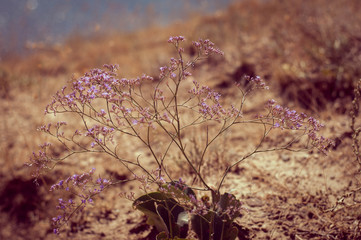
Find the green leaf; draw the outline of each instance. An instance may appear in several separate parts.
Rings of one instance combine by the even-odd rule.
[[[167,226],[163,220],[158,214],[157,210],[156,209],[156,205],[164,203],[168,198],[163,194],[158,192],[154,192],[142,196],[135,200],[133,204],[134,207],[138,210],[142,211],[148,218],[147,223],[156,227],[159,232],[168,232]]]
[[[163,193],[159,192],[153,192],[151,193],[150,193],[143,195],[137,199],[133,202],[133,207],[137,208],[135,209],[142,208],[146,208],[151,211],[154,212],[156,212],[156,208],[154,204],[154,202],[156,202],[160,203],[165,201],[169,199],[169,197]]]
[[[184,214],[188,215],[184,208],[173,202],[175,200],[171,200],[167,201],[166,200],[165,205],[161,205],[157,206],[157,210],[159,217],[160,215],[167,226],[167,227],[171,237],[179,236],[180,237],[186,237],[187,235],[189,226],[188,221],[184,221]],[[183,221],[180,220],[180,217],[183,218]]]
[[[156,227],[158,231],[167,233],[171,237],[179,236],[180,237],[186,237],[188,232],[189,227],[188,222],[180,221],[179,216],[184,220],[184,215],[185,209],[179,205],[179,204],[175,199],[171,198],[166,194],[161,192],[154,192],[146,194],[140,197],[134,201],[133,206],[147,215],[148,219],[147,223]]]
[[[168,234],[165,232],[161,232],[156,236],[156,240],[168,240],[169,238],[168,239]]]
[[[207,214],[203,216],[197,215],[193,215],[191,220],[192,224],[192,228],[193,230],[197,235],[200,240],[208,240],[209,238],[210,225],[212,216],[212,214],[213,213],[209,212]]]
[[[158,215],[161,216],[161,217],[166,225],[168,230],[169,236],[172,238],[179,235],[179,228],[176,224],[174,217],[169,209],[168,209],[162,205],[158,205],[157,208]]]

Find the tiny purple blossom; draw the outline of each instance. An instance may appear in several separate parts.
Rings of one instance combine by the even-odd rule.
[[[170,78],[174,80],[175,78],[176,80],[176,76],[177,76],[173,71],[170,76]]]
[[[182,36],[173,36],[168,39],[168,43],[175,43],[173,44],[180,42],[178,41],[183,41],[186,39]]]

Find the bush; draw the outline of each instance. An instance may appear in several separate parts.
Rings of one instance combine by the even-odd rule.
[[[234,84],[239,91],[239,97],[233,100],[233,104],[228,104],[218,92],[191,79],[191,70],[197,62],[207,58],[214,54],[223,55],[222,51],[215,47],[211,41],[201,39],[192,43],[197,52],[191,60],[184,59],[184,50],[181,45],[185,37],[169,37],[168,43],[174,46],[177,54],[177,58],[171,58],[169,64],[160,68],[159,80],[154,83],[152,78],[146,75],[134,79],[118,78],[116,65],[104,65],[104,69],[93,69],[55,94],[53,100],[46,108],[46,114],[65,115],[78,118],[82,124],[82,129],[74,128],[63,121],[42,126],[39,130],[54,137],[66,150],[61,156],[51,156],[49,149],[53,146],[49,143],[42,144],[38,153],[34,153],[28,165],[34,168],[34,175],[37,179],[43,173],[76,154],[99,153],[110,155],[132,174],[132,179],[117,181],[94,177],[95,168],[89,172],[69,177],[52,186],[51,191],[60,190],[73,193],[74,198],[64,199],[60,197],[58,208],[61,214],[53,218],[54,232],[58,234],[62,225],[67,223],[72,216],[94,202],[94,198],[106,189],[121,182],[138,180],[145,194],[136,198],[134,193],[123,193],[124,197],[134,201],[134,207],[148,215],[148,223],[155,226],[159,232],[157,239],[178,239],[187,237],[190,228],[196,233],[199,239],[235,239],[239,231],[234,221],[243,211],[242,202],[226,189],[222,189],[224,181],[232,169],[254,154],[280,150],[294,151],[315,148],[325,153],[332,141],[317,134],[323,126],[317,119],[276,104],[274,100],[265,101],[265,111],[254,117],[244,117],[243,112],[247,97],[254,92],[269,89],[260,77],[246,77],[247,85]],[[216,183],[210,183],[207,174],[207,154],[211,145],[217,144],[217,140],[227,132],[239,130],[244,123],[262,127],[263,131],[259,141],[252,150],[239,159],[231,159]],[[156,168],[150,169],[151,165],[144,164],[140,155],[135,159],[124,158],[121,150],[121,136],[133,138],[146,147]],[[264,144],[267,137],[278,129],[291,132],[293,137],[285,144],[269,147]],[[186,182],[171,170],[172,163],[171,152],[177,152],[184,166],[189,167],[191,173]],[[190,153],[185,142],[195,131],[201,132],[202,139],[198,157]],[[164,144],[157,144],[160,138]]]

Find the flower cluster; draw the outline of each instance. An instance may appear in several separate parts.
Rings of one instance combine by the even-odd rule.
[[[191,73],[182,68],[183,63],[183,59],[181,58],[173,58],[173,56],[170,60],[169,64],[166,66],[160,67],[160,76],[159,74],[160,79],[164,79],[165,77],[169,77],[172,81],[176,82],[180,80],[184,79],[189,76],[191,76]]]
[[[177,44],[181,41],[185,41],[185,37],[181,36],[172,36],[168,39],[168,43],[173,43],[173,44],[177,43]]]
[[[174,45],[177,49],[180,54],[183,52],[184,52],[184,48],[183,48],[179,46],[181,44],[179,43],[185,41],[185,37],[181,36],[173,36],[168,39],[168,43],[170,43]]]
[[[190,196],[190,201],[192,204],[192,208],[190,212],[192,214],[202,216],[206,215],[210,210],[210,206],[208,202],[203,199],[205,198],[198,199],[193,195]]]
[[[294,110],[284,107],[275,104],[275,100],[272,99],[267,102],[266,106],[269,110],[271,114],[273,121],[275,121],[274,126],[275,128],[279,128],[284,129],[284,128],[295,129],[300,129],[305,123],[308,116],[306,114],[302,113],[298,113]],[[314,127],[318,126],[319,128],[323,126],[322,125],[318,123],[319,124]],[[314,122],[314,124],[317,124],[317,122]]]
[[[59,139],[62,138],[66,139],[66,137],[62,127],[67,125],[69,123],[62,121],[60,122],[55,123],[57,124],[52,124],[50,123],[46,125],[40,126],[37,130],[48,134],[53,136]],[[82,134],[77,128],[72,135],[72,139],[76,136],[82,136]]]
[[[299,113],[295,110],[292,110],[288,108],[277,105],[275,100],[272,99],[267,102],[266,107],[270,113],[270,119],[274,122],[273,127],[276,128],[296,130],[303,130],[307,131],[307,134],[313,146],[317,148],[326,154],[326,150],[329,146],[334,144],[332,140],[323,137],[318,135],[317,132],[321,130],[325,126],[312,116],[308,116],[304,113]]]
[[[183,178],[179,178],[179,180],[177,180],[170,182],[167,183],[165,182],[163,177],[162,176],[163,181],[159,182],[160,184],[159,191],[170,195],[171,197],[176,198],[182,198],[188,196],[188,190],[189,188],[182,179]],[[175,189],[176,191],[176,192],[174,191]]]
[[[221,94],[213,90],[207,86],[200,87],[199,83],[194,80],[193,83],[195,87],[188,92],[192,95],[192,98],[196,97],[198,100],[198,110],[204,119],[212,120],[210,119],[217,120],[226,119],[232,117],[240,115],[240,110],[231,105],[230,108],[224,108],[220,102]]]
[[[247,94],[257,89],[263,89],[268,90],[269,88],[266,84],[264,80],[259,76],[252,77],[247,75],[245,75],[241,78],[243,79],[240,81],[235,82],[236,87],[242,92],[242,93]],[[245,89],[243,89],[242,83],[248,87]]]
[[[214,43],[207,39],[206,40],[200,39],[197,41],[195,41],[194,40],[193,45],[199,52],[199,54],[203,55],[208,56],[212,54],[217,54],[223,56],[224,54],[224,52],[217,48],[216,48]]]
[[[77,201],[76,199],[70,198],[67,201],[62,198],[58,198],[58,204],[57,209],[62,212],[58,216],[53,218],[52,220],[55,227],[54,229],[54,233],[58,234],[60,226],[67,223],[72,215],[77,212],[81,211],[85,208],[87,204],[93,204],[93,197],[98,194],[102,192],[106,187],[113,183],[109,180],[98,177],[94,182],[93,177],[95,171],[95,167],[88,172],[79,175],[77,174],[71,176],[64,180],[61,180],[57,183],[51,186],[50,191],[60,190],[64,190],[71,193],[76,196],[81,200]]]
[[[48,155],[48,149],[51,145],[51,143],[47,143],[47,142],[39,146],[40,148],[41,149],[37,152],[39,153],[33,152],[29,162],[26,165],[30,167],[34,167],[35,169],[34,173],[33,171],[33,175],[36,179],[40,176],[40,172],[42,169],[46,169],[49,168],[48,164],[50,163],[52,158],[49,156]]]
[[[95,125],[95,126],[89,129],[88,130],[85,134],[85,136],[90,136],[93,140],[94,138],[94,142],[91,143],[91,147],[95,147],[96,144],[101,145],[106,145],[106,141],[109,140],[107,141],[113,142],[113,136],[114,128],[109,128],[105,126],[103,126]]]
[[[325,154],[327,154],[327,148],[331,146],[334,146],[335,144],[334,140],[320,136],[317,133],[323,125],[324,124],[320,124],[318,120],[314,119],[313,117],[309,117],[308,120],[308,121],[310,128],[307,134],[309,138],[311,141],[312,145],[318,149]]]
[[[264,89],[268,90],[269,88],[264,81],[260,76],[251,77],[249,76],[245,76],[246,80],[250,82],[253,86],[255,88],[260,89]]]
[[[156,168],[158,169],[153,170],[146,175],[138,175],[134,174],[133,176],[135,180],[137,180],[140,184],[139,188],[145,192],[152,191],[152,185],[161,186],[166,183],[164,178],[165,176],[161,173],[161,169],[160,168]]]
[[[113,135],[117,132],[124,133],[135,136],[139,134],[134,132],[136,126],[154,127],[154,122],[160,120],[168,123],[172,123],[176,114],[171,107],[164,109],[164,106],[168,106],[172,102],[165,103],[166,99],[161,88],[155,88],[152,100],[157,104],[145,106],[139,103],[147,101],[142,94],[141,87],[142,83],[154,80],[146,75],[132,79],[123,78],[119,78],[117,74],[118,65],[104,65],[102,69],[93,69],[86,73],[81,77],[72,81],[69,85],[64,87],[54,95],[51,103],[47,105],[45,113],[52,114],[67,114],[72,113],[79,116],[84,123],[84,129],[78,129],[70,136],[66,137],[61,127],[67,125],[65,122],[59,122],[54,125],[50,124],[40,127],[39,130],[60,139],[62,144],[69,149],[73,149],[65,145],[65,141],[73,142],[83,150],[88,150],[87,146],[80,146],[78,142],[74,142],[74,136],[83,136],[92,138],[91,147],[101,146],[105,146],[107,141],[113,143]],[[178,58],[171,58],[168,66],[160,68],[162,78],[168,77],[177,85],[181,83],[179,82],[192,74],[186,70],[190,67],[192,67],[196,60],[191,61],[184,65],[181,52]],[[206,97],[199,103],[200,110],[206,118],[220,119],[222,114],[227,115],[226,111],[220,104],[218,100],[220,95],[209,90]],[[38,154],[34,153],[31,162],[33,166],[38,166],[38,172],[49,164],[51,158],[47,156],[45,150],[41,149]],[[200,40],[196,45],[202,47],[203,54],[218,53],[212,42],[208,40]],[[178,36],[169,38],[169,42],[175,45],[178,50],[180,48],[179,43],[185,40],[183,36]],[[167,82],[167,87],[174,93],[175,86],[170,86]],[[97,123],[89,128],[89,121]],[[213,101],[213,105],[208,106],[208,100]],[[162,110],[156,109],[158,105],[159,101],[159,106],[163,106]]]
[[[93,69],[82,77],[73,81],[69,94],[66,92],[67,86],[64,87],[54,95],[53,100],[46,108],[46,113],[55,113],[53,114],[70,111],[81,113],[85,106],[89,106],[93,101],[101,99],[105,100],[118,106],[123,102],[129,99],[129,91],[136,86],[140,86],[143,81],[152,81],[153,78],[143,74],[142,76],[134,79],[118,78],[116,72],[117,67],[110,65],[105,65],[104,69]],[[100,112],[100,116],[105,116],[101,111]],[[107,70],[105,69],[110,69],[111,71]]]

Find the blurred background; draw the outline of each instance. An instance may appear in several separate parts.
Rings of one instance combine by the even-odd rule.
[[[181,0],[177,1],[161,0],[124,0],[120,1],[114,0],[80,0],[76,1],[66,0],[17,0],[19,1],[0,0],[0,56],[4,57],[15,53],[20,54],[28,53],[32,49],[45,45],[61,43],[71,34],[81,35],[85,36],[90,35],[101,35],[110,31],[127,32],[156,25],[163,26],[179,21],[183,21],[195,14],[211,14],[218,10],[223,9],[230,4],[233,0]]]

